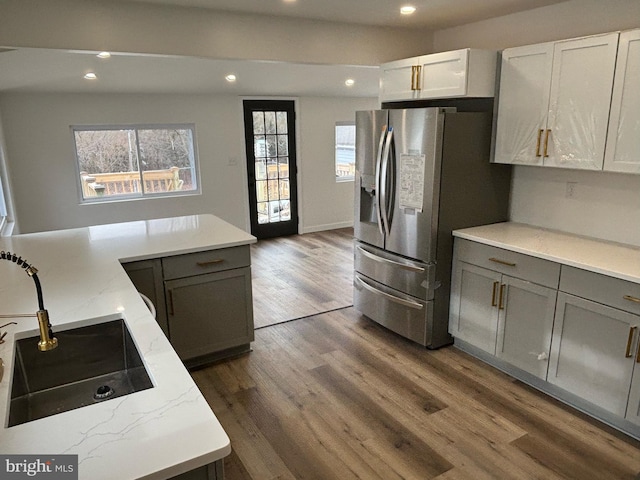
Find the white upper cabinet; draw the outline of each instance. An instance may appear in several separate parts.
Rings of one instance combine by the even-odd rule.
[[[495,92],[495,81],[497,57],[497,51],[470,49],[462,49],[454,51],[438,53],[405,59],[387,63],[381,66],[380,97],[381,102],[427,99],[472,97],[493,97]]]
[[[498,105],[495,162],[534,165],[542,165],[541,141],[546,128],[549,99],[549,91],[553,53],[553,42],[504,50],[501,63],[500,97]]]
[[[609,34],[544,44],[506,49],[503,53],[497,121],[495,162],[601,170],[603,165],[609,113],[615,66],[618,37],[618,32]]]
[[[640,29],[621,33],[618,53],[609,124],[609,128],[604,166],[604,170],[620,172],[640,173]]]

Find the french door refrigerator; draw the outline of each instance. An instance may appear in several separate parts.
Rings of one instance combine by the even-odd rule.
[[[452,342],[448,332],[449,297],[453,243],[452,230],[507,220],[511,172],[510,165],[490,164],[491,130],[491,114],[487,112],[458,112],[453,108],[433,108],[356,111],[356,152],[354,244],[354,307],[361,313],[387,328],[428,348],[437,348]]]

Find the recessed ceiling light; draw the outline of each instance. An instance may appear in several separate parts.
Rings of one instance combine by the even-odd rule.
[[[226,81],[231,82],[235,82],[237,78],[236,77],[234,74],[230,74],[225,77]]]
[[[97,79],[97,75],[96,74],[92,72],[89,72],[84,75],[84,78],[89,80],[93,80]]]
[[[104,51],[96,55],[98,58],[105,59],[110,57],[112,55],[108,52]]]
[[[414,6],[409,5],[401,7],[400,12],[400,13],[404,15],[408,15],[413,14],[416,10],[416,8]]]
[[[350,78],[345,81],[345,85],[350,87],[354,85],[355,83],[356,82],[352,79]]]

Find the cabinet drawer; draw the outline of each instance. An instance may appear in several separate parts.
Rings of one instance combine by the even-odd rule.
[[[459,238],[455,238],[455,245],[457,258],[462,261],[515,277],[552,288],[557,289],[560,275],[560,264],[546,260],[491,246]]]
[[[600,274],[568,266],[562,266],[560,285],[559,290],[628,312],[640,315],[640,284],[630,282]]]
[[[199,252],[189,254],[167,257],[162,259],[162,263],[165,280],[185,277],[250,266],[250,250],[249,246],[238,246],[229,248]]]

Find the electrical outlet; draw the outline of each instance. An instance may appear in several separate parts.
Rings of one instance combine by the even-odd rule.
[[[565,197],[568,198],[574,198],[576,194],[577,186],[577,182],[567,182],[566,185]]]

